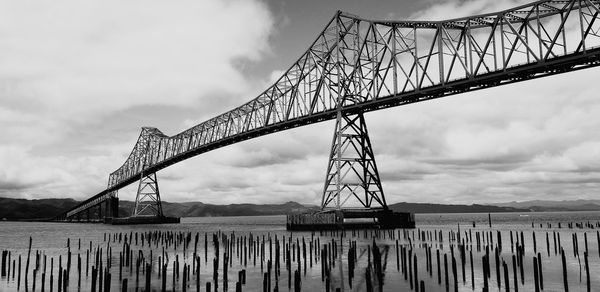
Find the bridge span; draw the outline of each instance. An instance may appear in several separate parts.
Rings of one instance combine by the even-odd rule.
[[[339,208],[349,199],[357,199],[363,208],[387,208],[373,155],[363,155],[350,159],[344,158],[344,151],[351,145],[370,151],[371,145],[352,140],[342,141],[344,131],[354,127],[356,137],[368,138],[362,114],[368,112],[531,79],[594,67],[600,64],[600,0],[572,0],[562,1],[544,0],[498,12],[441,21],[370,20],[339,11],[329,21],[308,48],[273,85],[245,104],[217,116],[173,136],[168,136],[155,128],[144,127],[129,156],[121,166],[109,175],[107,188],[57,217],[58,220],[78,220],[83,212],[90,212],[114,199],[118,190],[136,181],[140,182],[134,213],[141,215],[148,209],[156,214],[161,207],[157,181],[146,183],[158,171],[176,163],[206,152],[256,137],[336,118],[336,130],[323,192],[322,209]],[[358,183],[344,182],[347,172],[356,173]],[[154,191],[144,193],[142,185]]]

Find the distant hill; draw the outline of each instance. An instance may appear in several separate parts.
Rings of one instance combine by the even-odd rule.
[[[163,211],[166,216],[188,217],[231,216],[245,216],[278,215],[303,212],[315,207],[307,207],[295,202],[289,202],[282,204],[266,204],[262,205],[254,204],[242,204],[220,205],[206,204],[199,202],[173,203],[162,201]],[[79,202],[72,199],[48,199],[34,200],[3,198],[0,197],[0,219],[14,220],[27,219],[39,219],[52,218],[60,214],[78,204]],[[134,202],[121,200],[119,203],[119,216],[124,217],[129,216],[133,210]]]
[[[481,213],[504,212],[527,212],[530,210],[511,207],[506,207],[472,204],[474,205],[444,205],[440,204],[418,203],[410,203],[402,202],[390,205],[388,207],[394,211],[402,212],[425,213]]]
[[[278,215],[303,212],[311,209],[296,202],[289,202],[282,204],[240,204],[220,205],[206,204],[199,202],[190,202],[178,203],[162,202],[163,211],[167,216],[190,217],[207,217],[230,216],[250,216],[273,215]],[[129,201],[121,201],[119,211],[120,216],[128,216],[133,208],[133,202]]]
[[[44,199],[34,200],[20,199],[4,198],[0,197],[0,219],[6,218],[10,220],[19,219],[30,219],[51,218],[58,215],[62,212],[78,204],[78,201],[71,199]]]
[[[500,203],[481,205],[476,204],[470,205],[452,205],[421,203],[408,203],[404,202],[393,204],[389,206],[391,210],[418,213],[474,213],[548,211],[595,211],[600,210],[600,200],[575,200],[573,201],[535,201]],[[163,201],[163,210],[166,216],[189,217],[247,216],[274,215],[281,215],[319,209],[315,206],[307,206],[294,202],[289,202],[282,204],[237,204],[223,205],[207,204],[200,202],[189,202],[175,203]],[[0,198],[0,219],[15,220],[22,220],[52,218],[74,206],[79,202],[72,199],[47,199],[33,200],[4,198]],[[131,214],[134,202],[121,200],[119,206],[119,217],[125,217]]]
[[[600,211],[600,200],[564,200],[560,201],[540,200],[532,200],[528,201],[499,203],[491,203],[487,205],[506,207],[510,207],[526,209],[539,212],[546,211]]]

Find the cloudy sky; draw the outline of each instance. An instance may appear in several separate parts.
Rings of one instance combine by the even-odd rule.
[[[154,126],[170,136],[253,98],[300,56],[337,9],[373,19],[442,19],[494,11],[520,5],[522,1],[477,0],[471,1],[437,0],[415,1],[292,1],[268,0],[136,1],[108,0],[96,1],[0,1],[0,196],[31,199],[54,197],[84,199],[104,189],[110,172],[118,168],[130,153],[142,126]],[[581,71],[449,97],[443,99],[368,113],[366,117],[386,196],[388,201],[464,203],[500,202],[517,200],[597,198],[600,186],[600,84],[597,79],[599,68]],[[292,200],[312,204],[319,204],[334,124],[330,121],[251,140],[204,154],[158,172],[163,201],[201,201],[209,203],[278,203]],[[133,200],[136,185],[120,190],[120,199]]]

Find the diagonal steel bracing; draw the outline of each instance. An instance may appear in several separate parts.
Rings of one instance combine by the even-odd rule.
[[[138,188],[133,212],[131,217],[148,216],[163,216],[162,206],[158,184],[158,181],[155,173],[145,176],[140,179]]]
[[[86,204],[136,181],[142,177],[199,154],[248,139],[292,128],[336,118],[338,112],[349,115],[417,102],[446,96],[600,65],[600,0],[572,0],[560,1],[544,0],[497,12],[442,21],[419,21],[369,20],[341,12],[336,13],[305,52],[275,83],[249,102],[197,125],[174,136],[167,136],[154,128],[143,128],[139,139],[123,165],[110,174],[107,189],[82,203]]]
[[[362,113],[354,115],[344,115],[340,112],[336,124],[325,181],[321,205],[321,210],[335,209],[339,210],[343,207],[364,208],[387,208],[382,186],[377,168],[364,117]]]

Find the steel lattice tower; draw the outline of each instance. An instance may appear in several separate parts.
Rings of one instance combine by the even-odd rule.
[[[340,210],[343,206],[353,208],[387,208],[382,186],[363,114],[347,115],[338,112],[335,129],[324,186],[321,206],[321,210],[334,209]]]
[[[153,173],[148,175],[141,178],[139,184],[133,213],[131,217],[146,216],[157,216],[162,217],[163,215],[162,207],[156,174]]]

